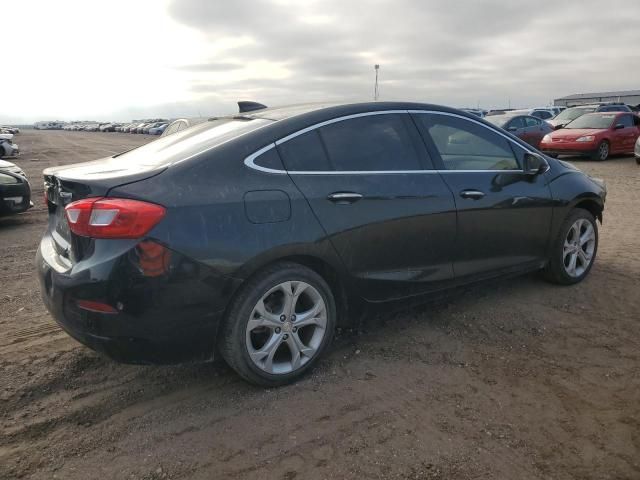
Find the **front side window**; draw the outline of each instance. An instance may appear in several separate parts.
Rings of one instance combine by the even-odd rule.
[[[415,141],[410,132],[410,128],[415,128],[407,114],[382,114],[378,115],[369,115],[337,122],[322,127],[318,130],[327,152],[329,161],[335,171],[395,171],[418,170],[422,169]]]
[[[616,123],[624,125],[625,128],[629,127],[633,127],[634,125],[633,119],[631,115],[623,115],[618,118],[618,119]]]
[[[417,114],[416,118],[426,134],[430,137],[443,162],[445,169],[450,170],[517,170],[519,166],[508,142],[504,137],[486,127],[461,118],[446,115],[430,114]]]

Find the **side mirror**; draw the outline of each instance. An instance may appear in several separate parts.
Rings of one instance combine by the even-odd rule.
[[[622,124],[616,124],[614,128],[614,130],[624,129],[626,127]]]
[[[532,153],[525,153],[524,158],[523,167],[524,174],[534,176],[545,172],[550,168],[547,162],[541,155]]]
[[[563,128],[565,126],[562,124],[558,124],[553,127],[555,129],[553,130],[558,130]]]
[[[513,126],[511,126],[507,129],[509,132],[513,132],[517,131],[517,127]]]

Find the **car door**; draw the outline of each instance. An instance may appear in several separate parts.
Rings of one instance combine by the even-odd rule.
[[[523,117],[525,122],[528,139],[527,143],[537,148],[545,134],[545,130],[543,127],[543,121],[538,118],[530,116],[526,116],[528,117]]]
[[[525,149],[504,135],[480,122],[453,114],[441,112],[412,112],[424,138],[434,162],[454,195],[458,213],[455,246],[454,273],[461,278],[493,272],[541,265],[545,261],[552,216],[551,193],[544,174],[533,176],[525,175],[521,167]],[[451,138],[459,139],[452,143]]]
[[[621,153],[632,152],[638,135],[638,129],[634,123],[634,120],[632,114],[622,114],[614,121],[615,125],[621,125],[624,127],[616,129],[617,136],[616,137],[618,141],[615,151]]]
[[[509,121],[506,126],[506,130],[522,139],[528,143],[528,135],[525,124],[523,116],[516,116]]]
[[[387,300],[426,292],[453,278],[453,239],[456,233],[456,214],[453,196],[432,165],[416,128],[407,112],[385,112],[361,114],[333,120],[276,142],[283,162],[291,178],[304,195],[364,298],[373,301]]]

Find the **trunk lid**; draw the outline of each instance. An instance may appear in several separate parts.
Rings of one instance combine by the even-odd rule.
[[[49,212],[49,221],[48,230],[53,240],[54,246],[62,262],[72,264],[82,259],[87,251],[91,248],[92,239],[75,236],[71,232],[65,214],[65,207],[71,202],[85,198],[107,196],[111,189],[125,184],[134,183],[155,176],[166,170],[167,165],[146,165],[127,162],[125,158],[116,156],[89,162],[48,168],[43,171],[44,181],[44,191]]]

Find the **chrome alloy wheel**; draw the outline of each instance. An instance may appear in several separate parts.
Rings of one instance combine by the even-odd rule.
[[[253,363],[260,369],[270,374],[285,374],[290,373],[302,367],[316,354],[326,334],[327,310],[323,298],[317,289],[303,281],[288,281],[275,286],[265,293],[254,307],[246,328],[246,349]]]
[[[605,160],[608,158],[609,154],[609,144],[606,142],[602,142],[599,147],[598,150],[598,158],[601,160]]]
[[[568,232],[564,242],[563,253],[563,263],[566,273],[572,277],[580,277],[589,267],[593,260],[596,241],[596,235],[594,227],[588,220],[581,218],[576,221],[571,227]]]

